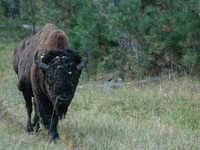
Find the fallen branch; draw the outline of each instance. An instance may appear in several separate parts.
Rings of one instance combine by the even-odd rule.
[[[111,83],[107,81],[104,81],[104,84],[92,86],[93,85],[79,86],[76,88],[80,89],[84,89],[96,87],[97,88],[103,88],[105,90],[109,87],[115,87],[113,88],[117,87],[131,85],[135,84],[139,85],[146,84],[152,82],[157,82],[163,79],[169,78],[169,76],[161,76],[163,77],[158,77],[145,80],[143,80],[136,82],[120,83]]]
[[[165,79],[169,77],[170,76],[161,76],[163,77],[158,77],[145,80],[138,81],[137,85],[138,83],[138,85],[142,84],[146,84],[150,82],[157,82],[163,79]]]

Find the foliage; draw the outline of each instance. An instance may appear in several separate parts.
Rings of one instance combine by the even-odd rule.
[[[180,0],[174,1],[158,0],[133,0],[123,1],[97,0],[93,1],[89,0],[62,0],[58,1],[54,0],[32,0],[30,1],[20,0],[20,17],[12,20],[6,20],[6,15],[10,9],[7,1],[2,0],[0,6],[1,16],[7,27],[16,35],[20,32],[13,31],[10,27],[18,28],[21,30],[20,25],[25,24],[33,24],[42,27],[48,23],[53,23],[66,33],[69,38],[72,47],[81,53],[83,48],[87,50],[89,55],[89,63],[84,72],[88,77],[98,76],[99,73],[109,73],[119,69],[121,73],[127,74],[124,78],[128,77],[135,78],[142,78],[146,76],[153,76],[170,72],[173,73],[177,72],[182,73],[181,71],[184,70],[191,73],[192,68],[195,75],[200,71],[199,64],[199,39],[200,23],[198,13],[198,1],[192,0]],[[130,47],[122,46],[124,43]],[[131,42],[135,44],[134,46],[130,44]]]
[[[0,3],[0,21],[2,21],[6,19],[8,12],[9,14],[8,2],[5,0],[1,0]]]

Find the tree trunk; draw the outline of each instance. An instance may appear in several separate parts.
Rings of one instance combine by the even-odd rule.
[[[119,0],[113,0],[114,3],[117,8],[119,2],[121,1]]]
[[[199,19],[200,17],[200,0],[199,1]]]
[[[31,11],[32,19],[33,30],[34,36],[36,34],[35,27],[35,14],[33,6],[32,0],[30,0]]]
[[[20,0],[8,0],[10,10],[8,14],[8,18],[12,19],[20,15]]]
[[[174,74],[173,65],[173,61],[172,60],[173,58],[172,49],[170,49],[170,57],[171,69],[171,74]]]
[[[137,71],[138,81],[140,79],[140,75],[139,71],[141,70],[139,70],[140,66],[139,58],[140,60],[139,55],[139,45],[137,40],[136,45],[137,51],[136,52],[137,66]]]
[[[171,47],[170,49],[170,53],[171,67],[171,74],[174,74],[173,63],[173,52],[171,51],[173,51]],[[173,0],[170,0],[170,9],[171,7],[170,11],[171,21],[173,17]],[[172,27],[171,34],[172,36],[173,34],[173,29]]]

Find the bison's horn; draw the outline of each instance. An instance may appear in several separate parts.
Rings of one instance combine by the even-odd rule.
[[[39,49],[35,52],[34,57],[34,61],[38,68],[39,68],[44,71],[48,69],[48,65],[37,59],[39,58],[37,57]]]
[[[81,71],[87,64],[88,62],[88,55],[85,49],[83,49],[85,54],[84,59],[81,63],[77,65],[77,70]]]

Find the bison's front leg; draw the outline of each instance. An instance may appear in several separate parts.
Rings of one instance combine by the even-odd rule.
[[[28,118],[26,127],[26,131],[29,132],[33,132],[33,129],[31,121],[32,106],[32,103],[31,96],[24,93],[23,92],[23,96],[25,100],[26,104],[27,114],[28,112]]]
[[[32,124],[34,128],[36,125],[36,130],[37,132],[40,127],[39,122],[39,118],[37,108],[37,106],[34,101],[34,106],[35,116],[34,114],[33,121],[32,120],[33,124]]]
[[[51,118],[49,129],[49,136],[51,140],[51,142],[54,141],[59,138],[59,135],[57,131],[58,117],[56,115],[52,115],[54,116]]]
[[[48,130],[49,138],[50,136],[51,141],[54,141],[59,138],[59,136],[57,130],[58,118],[55,112],[53,105],[50,103],[48,98],[43,95],[34,95],[34,100],[36,105],[37,110],[35,110],[39,113],[37,113],[40,121]]]

